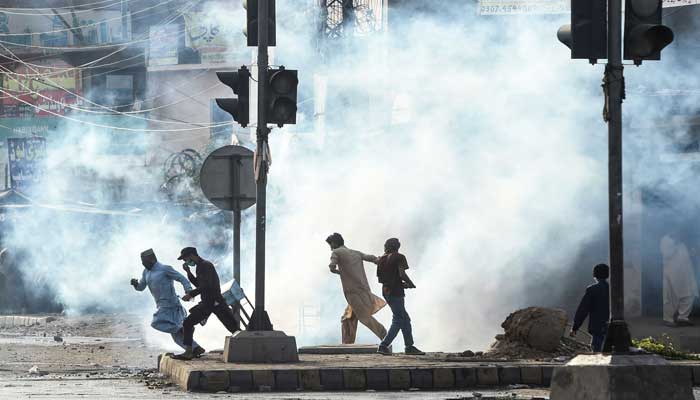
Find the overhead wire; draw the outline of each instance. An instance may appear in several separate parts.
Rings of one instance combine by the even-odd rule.
[[[0,39],[0,43],[6,44],[15,47],[30,48],[44,50],[51,50],[55,51],[62,50],[95,50],[115,47],[120,46],[128,47],[149,41],[149,37],[144,39],[115,43],[108,43],[100,45],[82,46],[45,46],[20,43]],[[183,6],[176,11],[177,15],[170,22],[166,23],[161,22],[157,25],[166,25],[183,15],[193,7],[203,0],[190,0],[187,5]],[[132,25],[135,20],[143,18],[152,17],[154,13],[155,15],[171,11],[165,10],[163,11],[155,12],[149,15],[141,16],[131,19]],[[9,35],[23,36],[41,34],[41,32],[30,32],[32,33],[10,34]],[[48,33],[65,31],[65,29],[57,31],[51,31]],[[178,34],[185,32],[187,30],[180,30]],[[1,38],[9,34],[0,34]],[[133,15],[144,10],[129,14]],[[166,2],[174,1],[176,0],[166,0]],[[85,25],[78,27],[82,29]]]
[[[25,10],[29,9],[42,10],[50,10],[56,7],[33,7],[29,8],[25,7],[0,7],[0,10]],[[110,2],[115,0],[100,0],[92,3],[80,4],[79,7],[89,7],[89,6],[102,4]],[[123,0],[128,3],[129,2],[133,1],[135,0]],[[59,7],[62,8],[66,8],[64,7]],[[69,6],[71,5],[66,5]]]
[[[107,9],[113,7],[117,5],[122,5],[122,0],[108,0],[112,2],[106,5],[92,8],[80,9],[75,10],[76,6],[58,7],[51,8],[51,10],[66,10],[65,13],[76,14],[82,14],[88,12],[94,12],[94,11]],[[56,15],[54,12],[47,13],[33,12],[29,12],[9,11],[6,9],[0,8],[0,13],[12,15],[34,16],[43,17],[52,17]],[[23,10],[36,10],[38,9],[26,8]],[[138,1],[143,1],[141,0],[135,0]]]
[[[0,92],[7,95],[20,102],[33,108],[47,113],[54,116],[71,121],[92,126],[109,129],[134,132],[140,132],[144,133],[149,132],[161,132],[165,133],[170,132],[181,132],[192,131],[207,128],[213,128],[234,125],[233,121],[224,123],[214,124],[207,126],[192,128],[162,129],[143,129],[131,128],[101,124],[90,121],[77,119],[48,110],[42,108],[36,105],[19,98],[0,88]]]
[[[194,125],[200,128],[209,128],[219,126],[225,126],[229,123],[219,124],[197,123],[193,122],[157,120],[157,119],[137,117],[129,114],[143,113],[171,106],[187,100],[186,98],[179,101],[145,110],[140,110],[132,112],[120,112],[100,104],[94,102],[69,90],[58,85],[52,85],[56,82],[49,81],[51,86],[56,87],[86,102],[110,111],[108,113],[85,109],[65,104],[62,106],[82,112],[105,115],[106,114],[112,115],[116,114],[153,122],[164,123],[177,123],[181,124]],[[38,71],[33,68],[18,57],[9,49],[3,45],[0,45],[2,47],[14,57],[16,61],[21,63],[38,73]],[[8,92],[3,90],[2,92],[9,97],[28,105],[37,108],[36,106],[29,103]],[[24,93],[34,94],[51,102],[60,103],[31,89]],[[210,90],[221,84],[218,83],[197,94],[197,95]],[[24,88],[28,87],[16,79],[11,78]],[[60,116],[62,115],[45,110],[43,110],[55,115]],[[175,130],[170,129],[168,130],[161,130],[170,132]],[[190,95],[188,98],[194,100]],[[190,3],[191,7],[195,3]],[[110,127],[114,129],[119,127]],[[5,70],[8,68],[1,67]],[[153,97],[160,97],[161,95]],[[107,125],[101,125],[107,127]]]
[[[18,80],[11,78],[27,91],[49,102],[56,104],[60,104],[64,107],[78,112],[90,114],[105,115],[122,115],[131,118],[145,121],[169,124],[179,124],[196,125],[202,127],[209,127],[206,122],[191,122],[169,121],[137,116],[127,113],[118,111],[95,102],[87,98],[62,87],[56,84],[55,86],[59,89],[70,93],[75,97],[86,103],[96,106],[98,108],[109,110],[110,112],[106,113],[79,107],[58,101],[39,92],[29,89],[28,86]],[[19,97],[12,95],[9,96],[15,100]],[[0,71],[6,69],[5,67],[0,67]]]
[[[0,34],[0,36],[6,37],[19,36],[36,35],[57,33],[66,32],[71,32],[75,29],[81,29],[89,27],[96,26],[109,21],[121,20],[123,17],[121,14],[120,16],[106,19],[101,21],[73,27],[54,30],[41,32],[17,33],[6,33]],[[130,13],[130,17],[133,17],[134,15],[141,14],[164,5],[172,2],[177,0],[162,0],[161,2],[155,5],[138,10]]]
[[[59,74],[64,73],[67,71],[74,70],[79,68],[86,69],[93,64],[108,58],[128,48],[128,43],[110,44],[108,47],[114,47],[117,45],[121,45],[122,47],[102,57],[79,66],[71,67],[55,67],[29,63],[25,60],[20,60],[18,57],[12,58],[10,63],[22,62],[26,65],[30,65],[37,68],[48,69],[63,69]],[[195,5],[198,0],[194,0],[189,2],[187,6],[175,11],[171,16],[167,17],[160,21],[155,25],[159,26],[168,25],[188,11],[188,9]],[[129,58],[116,61],[115,63],[123,62],[141,56],[141,54],[139,54]],[[177,33],[178,40],[186,31],[185,28]],[[53,73],[47,73],[45,74],[35,74],[35,76],[48,76]],[[150,36],[144,39],[150,41]],[[144,36],[149,35],[144,32]],[[80,49],[85,49],[85,47],[80,47]],[[13,74],[17,74],[14,71]]]

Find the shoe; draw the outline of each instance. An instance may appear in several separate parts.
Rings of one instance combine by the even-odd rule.
[[[405,348],[405,354],[408,355],[425,355],[426,353],[420,350],[414,346],[409,346]]]
[[[200,357],[207,352],[206,351],[206,350],[200,346],[193,350],[193,355],[195,358],[199,358]]]
[[[195,357],[193,351],[190,347],[185,350],[185,352],[177,355],[175,355],[171,358],[178,360],[191,360]]]
[[[677,320],[676,325],[680,327],[682,327],[695,326],[693,325],[695,324],[688,320]]]
[[[377,351],[377,353],[388,356],[392,355],[392,352],[387,346],[379,345]]]

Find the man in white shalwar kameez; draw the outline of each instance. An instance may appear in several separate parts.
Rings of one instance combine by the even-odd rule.
[[[670,235],[666,235],[661,239],[660,246],[663,262],[663,276],[664,280],[663,293],[664,298],[663,317],[666,324],[673,326],[690,326],[689,316],[691,312],[694,300],[698,295],[698,287],[696,282],[691,260],[687,247],[683,242],[676,240]]]
[[[341,319],[342,344],[355,344],[358,321],[371,330],[380,340],[384,338],[387,332],[384,326],[372,316],[386,305],[385,301],[372,293],[365,273],[363,261],[376,262],[378,257],[372,255],[368,255],[358,251],[350,249],[344,246],[344,240],[340,234],[335,233],[326,239],[332,250],[331,258],[329,266],[331,272],[340,275],[343,291],[348,305]]]

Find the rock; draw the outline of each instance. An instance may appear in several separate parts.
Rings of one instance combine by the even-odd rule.
[[[59,342],[63,342],[63,338],[59,335],[55,335],[53,339],[55,340],[53,341]]]
[[[555,309],[539,307],[531,307],[519,310],[509,315],[501,326],[504,328],[505,332],[504,336],[507,341],[518,342],[525,344],[535,349],[548,352],[552,352],[556,350],[560,343],[565,331],[568,319],[566,312],[559,309]]]
[[[37,366],[35,365],[28,370],[29,374],[34,375],[41,375],[41,373]]]
[[[461,353],[462,358],[463,357],[474,357],[475,355],[475,353],[474,352],[470,350],[467,350]]]

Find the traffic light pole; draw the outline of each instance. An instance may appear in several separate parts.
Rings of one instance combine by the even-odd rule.
[[[629,330],[624,318],[624,282],[623,212],[622,151],[622,102],[624,98],[624,83],[622,59],[622,30],[621,21],[622,15],[621,0],[608,0],[608,63],[605,70],[604,83],[606,97],[605,118],[608,123],[609,143],[608,177],[609,181],[609,237],[611,273],[610,280],[610,323],[604,346],[604,352],[628,353],[631,341]]]
[[[269,1],[257,1],[258,13],[258,25],[257,29],[258,39],[258,53],[257,57],[258,71],[258,91],[256,168],[257,172],[256,227],[256,253],[255,262],[256,266],[255,285],[255,309],[251,319],[252,330],[260,331],[273,330],[265,309],[265,243],[266,221],[266,193],[268,158],[268,139],[269,131],[267,127],[266,86],[268,71],[268,47]]]

